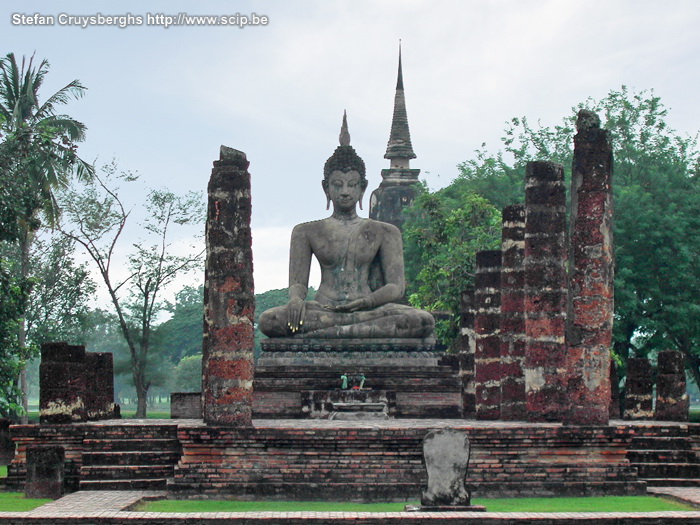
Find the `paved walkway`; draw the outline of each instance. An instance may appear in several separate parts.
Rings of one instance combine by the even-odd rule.
[[[655,524],[700,524],[700,511],[686,512],[624,513],[488,513],[463,512],[417,513],[394,512],[388,513],[337,512],[264,512],[164,513],[130,512],[125,510],[144,498],[157,498],[165,496],[165,492],[151,491],[79,491],[28,512],[0,512],[0,523],[50,523],[63,521],[93,523],[179,523],[238,523],[242,524],[261,523],[292,524],[361,524],[376,525],[387,523],[406,525],[423,524],[435,521],[441,525],[454,524],[476,524],[551,523],[587,524],[606,523],[638,525],[646,523]],[[669,496],[700,506],[700,488],[649,488],[650,493]]]
[[[156,498],[165,497],[166,492],[150,491],[79,491],[67,495],[59,499],[41,506],[27,513],[33,517],[66,516],[80,515],[85,516],[98,516],[123,511],[145,498]]]
[[[675,500],[690,504],[696,508],[700,508],[700,487],[647,487],[647,493],[654,495],[660,495],[669,497]]]

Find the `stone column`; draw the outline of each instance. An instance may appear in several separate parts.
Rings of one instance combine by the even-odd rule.
[[[514,205],[503,208],[501,288],[501,309],[500,328],[501,350],[501,420],[526,420],[526,410],[525,381],[523,371],[525,352],[524,278],[525,210],[524,205]]]
[[[476,338],[475,355],[475,375],[476,417],[482,420],[498,420],[500,416],[501,386],[500,342],[499,334],[500,330],[500,288],[501,250],[496,250],[479,251],[476,256],[475,301],[475,334]]]
[[[608,424],[610,396],[610,347],[612,343],[613,311],[613,281],[614,263],[613,258],[612,148],[608,131],[601,129],[599,117],[591,111],[581,110],[578,115],[571,183],[571,212],[569,258],[569,292],[567,312],[568,397],[571,405],[564,418],[568,424],[603,425]]]
[[[625,400],[624,419],[633,420],[648,420],[653,419],[654,414],[653,409],[653,374],[651,365],[648,359],[644,358],[629,358],[627,362],[627,372],[625,392]]]
[[[672,350],[664,350],[658,354],[657,382],[655,419],[665,421],[689,421],[689,399],[686,388],[685,359],[683,352]]]
[[[206,227],[205,305],[203,351],[203,371],[202,400],[204,421],[210,425],[245,426],[251,425],[254,364],[254,341],[253,322],[255,306],[253,276],[252,241],[250,225],[251,209],[250,175],[247,170],[249,164],[243,152],[222,146],[219,161],[215,161],[208,188],[208,213]]]
[[[565,341],[566,319],[566,270],[565,265],[567,257],[566,240],[566,200],[562,165],[549,162],[529,162],[526,171],[525,278],[525,366],[524,370],[528,417],[532,421],[561,421],[568,406],[566,398],[566,345]]]
[[[473,418],[476,414],[474,374],[474,364],[476,341],[475,343],[474,320],[475,316],[473,307],[474,301],[474,289],[471,288],[463,291],[461,295],[460,312],[460,333],[458,337],[458,354],[460,369],[460,375],[462,387],[462,409],[463,417],[468,418]]]

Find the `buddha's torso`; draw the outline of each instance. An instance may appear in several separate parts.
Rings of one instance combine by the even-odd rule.
[[[321,269],[321,283],[315,299],[322,304],[334,305],[341,304],[366,296],[371,293],[369,282],[370,268],[382,245],[384,234],[381,223],[368,219],[358,218],[351,221],[342,221],[331,218],[305,224],[305,233],[313,253],[319,261]]]

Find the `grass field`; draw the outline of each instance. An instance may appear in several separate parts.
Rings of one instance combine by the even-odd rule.
[[[676,502],[649,496],[639,496],[617,497],[606,497],[576,498],[539,498],[489,499],[473,500],[473,504],[486,506],[488,511],[495,512],[641,512],[694,510],[690,507]],[[394,512],[403,511],[406,503],[385,503],[365,504],[355,503],[262,501],[202,500],[161,500],[142,503],[134,510],[149,512],[240,512],[253,511],[284,512],[305,511],[328,512]],[[418,505],[418,502],[407,502],[411,505]]]
[[[0,511],[20,512],[32,510],[42,505],[51,501],[50,499],[26,499],[23,493],[11,492],[0,492]]]

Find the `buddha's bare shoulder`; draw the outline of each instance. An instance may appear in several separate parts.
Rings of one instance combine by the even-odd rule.
[[[293,228],[292,235],[306,235],[310,233],[314,233],[320,230],[325,227],[324,221],[327,219],[322,219],[320,220],[311,221],[298,224]]]
[[[380,232],[388,236],[401,236],[401,232],[396,226],[389,223],[379,221],[371,219],[365,219],[365,223],[366,227],[371,229],[376,232]]]

